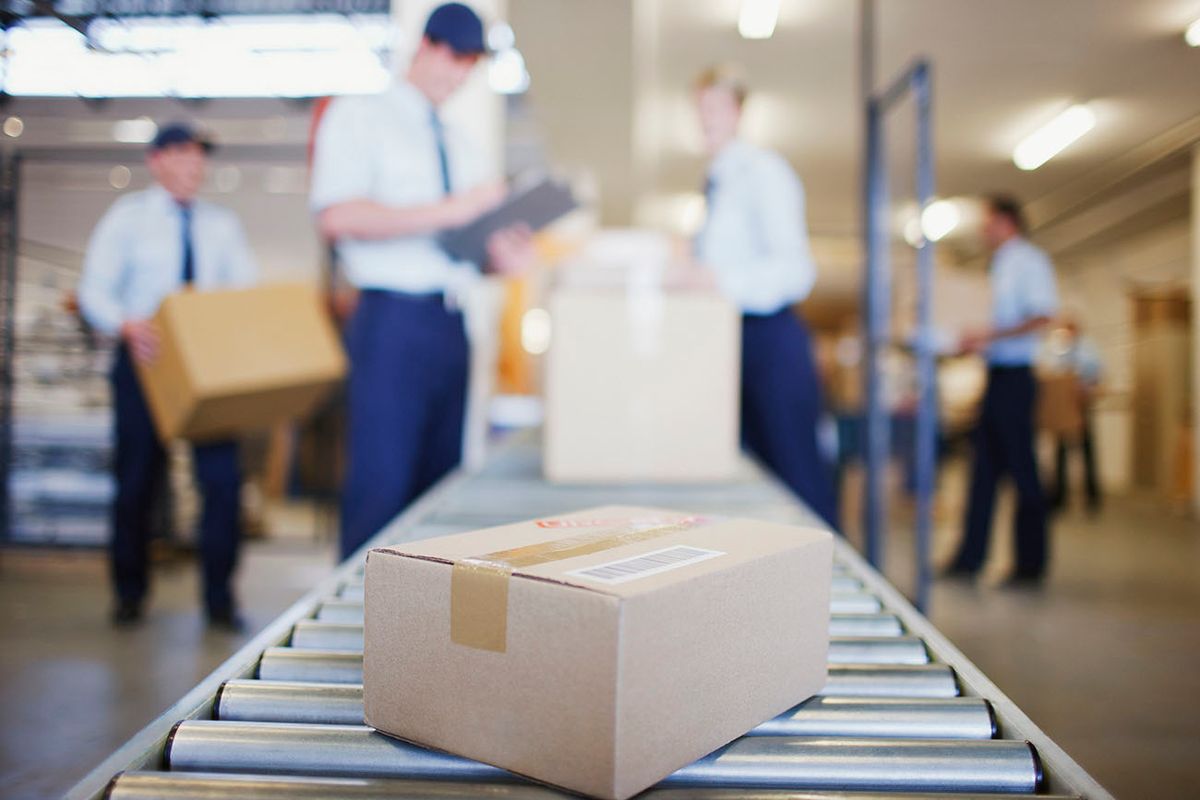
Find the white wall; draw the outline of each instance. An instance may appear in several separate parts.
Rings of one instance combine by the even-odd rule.
[[[1132,348],[1135,334],[1128,291],[1132,284],[1188,284],[1191,279],[1191,238],[1189,220],[1182,218],[1104,246],[1056,257],[1064,310],[1076,314],[1100,349],[1105,369],[1105,388],[1110,395],[1098,404],[1095,419],[1099,466],[1102,481],[1109,488],[1119,490],[1129,487],[1131,462],[1130,439],[1131,434],[1129,396],[1133,381]]]

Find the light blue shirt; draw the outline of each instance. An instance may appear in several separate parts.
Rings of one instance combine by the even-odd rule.
[[[723,148],[712,162],[709,173],[708,207],[705,222],[695,241],[696,259],[714,271],[717,284],[725,296],[747,314],[769,314],[807,297],[816,281],[816,269],[806,229],[804,187],[789,163],[779,154],[735,139]]]
[[[391,207],[413,207],[438,203],[445,195],[432,117],[433,108],[428,99],[409,83],[400,80],[380,95],[341,97],[334,100],[319,123],[314,152],[310,205],[315,214],[333,205],[354,200],[370,200]],[[456,261],[446,254],[431,234],[380,240],[340,239],[336,244],[349,282],[357,287],[417,293],[452,291],[479,278],[477,269],[469,263]],[[454,126],[442,121],[452,190],[455,194],[481,184],[488,177],[482,151]]]
[[[1001,329],[1015,327],[1035,318],[1054,316],[1058,310],[1058,296],[1053,266],[1046,253],[1022,237],[1014,237],[1003,244],[993,255],[990,271],[992,298],[992,326]],[[986,355],[989,364],[1000,366],[1030,366],[1035,362],[1042,336],[1037,331],[1027,334],[995,340],[989,345]]]
[[[183,244],[182,211],[171,195],[158,185],[147,190],[126,194],[114,203],[99,222],[89,241],[78,291],[79,306],[87,322],[105,334],[116,334],[124,322],[151,318],[165,297],[183,287]],[[230,210],[199,199],[192,203],[192,244],[196,289],[249,286],[257,281],[258,269],[237,216]]]

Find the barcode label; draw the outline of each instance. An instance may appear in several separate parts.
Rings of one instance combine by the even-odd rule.
[[[616,584],[664,572],[724,555],[724,552],[703,549],[680,545],[666,548],[632,557],[571,571],[565,574],[610,584]]]

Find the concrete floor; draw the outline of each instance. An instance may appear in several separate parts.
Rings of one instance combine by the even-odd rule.
[[[1120,798],[1175,798],[1195,796],[1200,776],[1200,528],[1154,502],[1127,498],[1111,501],[1098,519],[1068,513],[1055,527],[1055,562],[1050,580],[1041,591],[1009,591],[978,584],[946,583],[935,587],[931,617],[939,627],[1069,753]],[[89,552],[29,551],[0,553],[0,782],[5,798],[55,797],[181,695],[322,576],[333,562],[330,547],[310,540],[292,539],[251,543],[238,582],[250,625],[243,636],[207,633],[197,608],[196,570],[187,562],[160,565],[148,621],[141,629],[114,631],[107,625],[108,591],[103,555]],[[903,588],[911,575],[908,540],[898,533],[889,544],[888,574]],[[952,503],[940,509],[939,552],[952,548],[958,510]],[[1007,542],[998,528],[992,575],[1003,573]],[[942,497],[955,497],[954,487],[944,485]],[[901,506],[893,514],[901,524],[907,512]]]

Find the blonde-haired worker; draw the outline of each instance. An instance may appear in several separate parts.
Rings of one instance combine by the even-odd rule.
[[[695,82],[695,99],[707,151],[711,159],[705,187],[707,214],[693,248],[696,260],[710,272],[720,291],[743,312],[741,422],[743,444],[831,526],[837,528],[837,505],[830,464],[821,456],[817,431],[822,399],[807,327],[792,311],[792,305],[808,296],[817,276],[806,230],[804,188],[794,170],[780,154],[746,142],[737,135],[748,90],[738,74],[727,67],[705,71]]]

